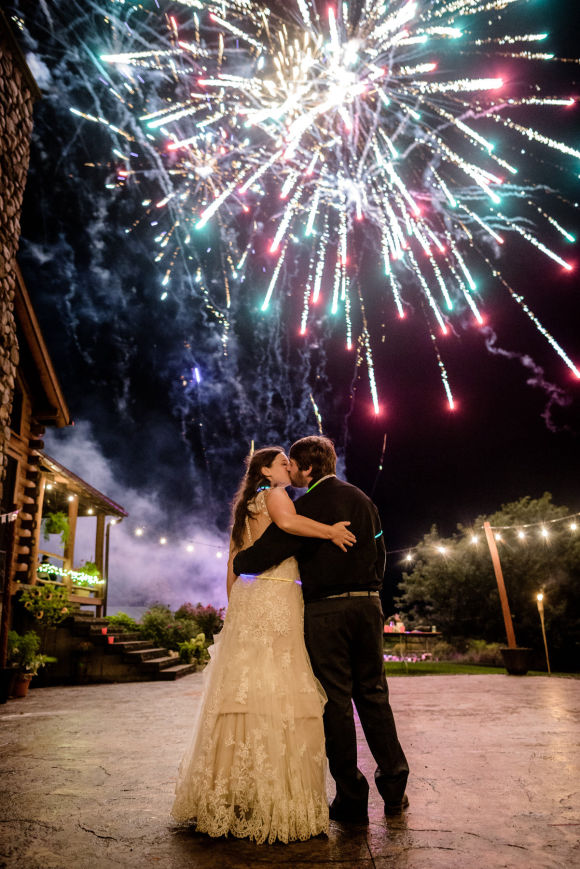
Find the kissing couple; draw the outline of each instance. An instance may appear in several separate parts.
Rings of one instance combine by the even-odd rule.
[[[409,768],[396,733],[383,666],[383,615],[379,593],[385,566],[385,547],[377,508],[362,491],[336,477],[336,453],[330,439],[311,435],[294,442],[287,458],[281,447],[265,447],[254,452],[246,461],[246,471],[234,500],[227,586],[229,604],[223,628],[214,639],[190,746],[180,765],[172,816],[180,822],[195,824],[196,830],[213,836],[232,835],[267,843],[303,840],[328,832],[330,819],[345,823],[368,823],[369,784],[358,767],[353,701],[369,748],[376,762],[375,783],[384,802],[386,816],[399,814],[409,804],[405,792]],[[326,757],[337,793],[329,808],[326,793]],[[293,503],[285,489],[290,485],[307,491]]]

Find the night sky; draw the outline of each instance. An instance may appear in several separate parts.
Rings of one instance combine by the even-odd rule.
[[[185,280],[181,291],[159,302],[160,271],[153,263],[152,229],[143,225],[128,237],[125,230],[138,217],[141,192],[130,187],[105,190],[111,169],[110,134],[69,114],[69,105],[106,112],[108,101],[88,72],[87,51],[99,51],[98,33],[85,4],[45,2],[8,7],[22,10],[31,32],[21,40],[45,97],[37,107],[29,179],[24,206],[19,261],[72,414],[81,427],[89,423],[95,447],[111,470],[120,500],[124,489],[154,497],[169,525],[194,538],[201,528],[219,534],[227,530],[229,506],[250,441],[288,445],[296,438],[317,431],[308,392],[316,395],[326,433],[335,440],[346,478],[373,496],[380,509],[389,551],[414,545],[435,523],[443,535],[510,500],[551,491],[555,502],[579,511],[580,384],[500,284],[482,276],[480,303],[487,325],[477,328],[467,316],[454,319],[454,333],[439,342],[458,408],[452,412],[447,408],[431,340],[419,311],[400,322],[392,303],[385,303],[377,265],[370,252],[360,278],[368,303],[381,415],[373,413],[365,365],[355,368],[353,354],[346,353],[342,336],[321,321],[316,337],[300,342],[290,300],[264,317],[257,310],[261,295],[253,292],[252,279],[240,287],[229,357],[224,358],[219,326]],[[496,265],[576,363],[580,364],[580,258],[577,246],[560,240],[553,246],[577,267],[570,274],[511,233]],[[523,158],[528,179],[561,192],[541,201],[574,234],[578,234],[579,161],[539,146]],[[521,92],[528,92],[530,69],[544,80],[551,95],[580,96],[578,63],[522,64],[500,59],[505,73],[522,77]],[[530,3],[528,13],[551,33],[549,51],[573,58],[572,36],[566,24],[574,2]],[[577,147],[580,108],[545,110],[540,129]],[[208,286],[218,308],[222,295],[216,261],[219,239],[209,231],[205,267],[212,276]],[[202,384],[181,385],[196,366],[202,373]],[[122,501],[135,525],[141,521],[129,501]],[[395,581],[399,556],[392,555],[390,577]],[[386,448],[382,472],[379,463],[385,434]],[[372,248],[372,232],[360,243]],[[51,450],[59,460],[57,440]]]

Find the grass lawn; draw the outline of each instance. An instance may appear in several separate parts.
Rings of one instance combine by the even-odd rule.
[[[385,661],[385,673],[387,677],[402,676],[442,675],[457,674],[471,674],[475,675],[490,674],[507,674],[504,667],[483,666],[450,662],[443,662],[423,661],[412,663]],[[548,672],[538,671],[529,671],[527,676],[545,676]],[[560,674],[553,673],[552,676],[561,676],[574,677],[574,674]]]

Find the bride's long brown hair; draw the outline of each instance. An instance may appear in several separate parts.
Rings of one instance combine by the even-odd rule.
[[[260,448],[245,459],[246,470],[232,504],[232,539],[236,549],[240,549],[243,544],[245,518],[250,515],[247,508],[250,500],[255,497],[259,488],[262,484],[268,486],[268,482],[263,476],[261,470],[264,466],[269,468],[277,456],[285,451],[278,446]]]

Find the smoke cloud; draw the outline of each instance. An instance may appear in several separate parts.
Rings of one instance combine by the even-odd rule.
[[[485,337],[486,350],[491,353],[505,358],[519,361],[522,366],[528,370],[529,374],[526,380],[527,385],[539,388],[547,395],[548,401],[541,415],[549,431],[556,432],[565,430],[569,427],[558,426],[554,420],[552,414],[554,408],[568,406],[571,402],[570,396],[560,387],[545,378],[544,369],[534,361],[530,355],[507,350],[497,346],[497,335],[489,326],[481,330]]]
[[[58,432],[47,432],[45,439],[46,452],[70,470],[124,508],[130,516],[110,529],[108,612],[114,612],[118,609],[147,606],[154,602],[160,602],[176,608],[186,601],[223,606],[226,602],[226,579],[228,539],[211,527],[211,515],[186,515],[180,529],[172,528],[167,514],[154,491],[127,487],[121,483],[111,464],[104,456],[96,441],[90,423],[82,421],[70,429]],[[79,534],[76,548],[75,567],[81,567],[81,561],[94,559],[94,529],[79,521]],[[137,528],[143,529],[143,535],[139,537],[134,533]],[[165,545],[158,543],[161,537],[168,539]],[[188,545],[194,547],[193,551],[186,550]]]

